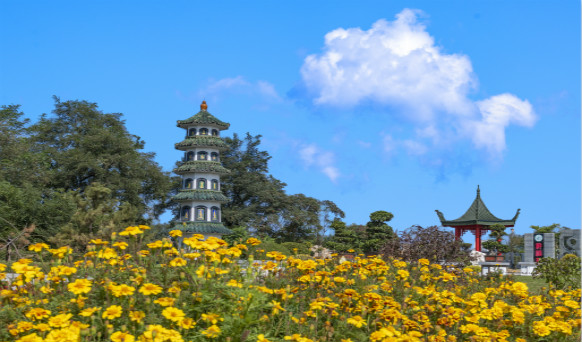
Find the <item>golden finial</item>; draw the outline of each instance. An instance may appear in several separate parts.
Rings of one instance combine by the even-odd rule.
[[[203,100],[201,106],[200,104],[200,108],[202,111],[206,111],[208,107],[205,101],[206,100]]]

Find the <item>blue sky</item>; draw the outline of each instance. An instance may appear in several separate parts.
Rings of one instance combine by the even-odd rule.
[[[0,41],[4,49],[0,57],[0,104],[20,104],[28,117],[34,119],[53,108],[52,96],[96,102],[104,112],[123,112],[128,130],[146,140],[146,150],[157,153],[156,161],[168,172],[182,155],[172,147],[185,133],[174,124],[196,113],[204,97],[212,114],[232,125],[228,133],[263,135],[261,147],[271,153],[270,172],[287,184],[286,191],[334,201],[346,212],[346,223],[366,223],[370,212],[384,209],[395,214],[391,225],[399,231],[416,224],[424,226],[439,224],[435,209],[442,211],[448,220],[461,216],[474,199],[477,184],[488,207],[498,218],[510,218],[521,208],[515,232],[530,232],[529,226],[557,223],[574,228],[580,228],[581,193],[580,76],[580,1],[338,1],[250,2],[226,1],[209,4],[181,1],[20,2],[3,0],[0,4]],[[468,232],[464,240],[473,241]]]

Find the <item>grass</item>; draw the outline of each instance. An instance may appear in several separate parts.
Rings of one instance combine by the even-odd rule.
[[[532,276],[528,276],[515,275],[510,277],[515,281],[523,282],[524,283],[528,286],[529,290],[529,292],[533,294],[537,294],[541,292],[542,288],[544,287],[548,288],[549,286],[544,279],[540,278],[533,278]]]

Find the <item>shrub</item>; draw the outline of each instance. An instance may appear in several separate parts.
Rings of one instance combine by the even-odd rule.
[[[293,254],[309,254],[310,252],[310,245],[309,243],[289,242],[283,242],[285,243],[281,243],[281,245],[289,250]]]
[[[385,257],[390,256],[400,258],[404,260],[411,261],[422,259],[427,259],[433,262],[460,262],[468,265],[470,259],[469,252],[461,240],[455,240],[453,232],[441,230],[436,226],[424,228],[420,226],[413,226],[402,232],[397,238],[389,240],[383,247],[379,253]]]
[[[570,287],[580,289],[581,285],[580,283],[581,273],[581,258],[573,254],[567,254],[560,259],[548,258],[542,258],[538,263],[532,274],[533,278],[542,278],[552,285],[559,289],[564,289]]]

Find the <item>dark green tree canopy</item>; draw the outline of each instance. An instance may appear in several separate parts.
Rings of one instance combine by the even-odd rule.
[[[167,204],[172,185],[169,177],[154,160],[155,153],[140,152],[144,147],[144,141],[128,132],[120,113],[104,113],[98,109],[97,104],[84,101],[61,101],[55,97],[55,108],[50,116],[43,114],[40,120],[31,127],[32,137],[36,152],[44,156],[48,166],[46,171],[48,175],[47,186],[51,188],[82,192],[95,181],[111,190],[111,197],[120,203],[126,203],[136,208],[135,222],[144,222],[143,218],[152,219],[158,217]]]

